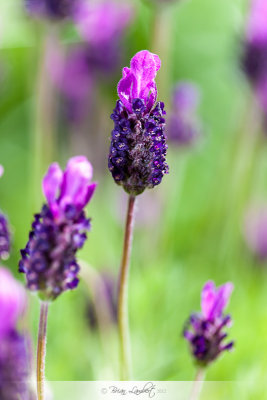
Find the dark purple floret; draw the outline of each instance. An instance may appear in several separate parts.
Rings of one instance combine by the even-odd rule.
[[[154,108],[147,112],[143,99],[137,98],[132,100],[132,112],[128,111],[121,101],[118,101],[111,117],[114,122],[114,128],[112,134],[109,158],[109,169],[116,183],[123,186],[126,192],[132,195],[136,195],[140,194],[147,188],[152,188],[160,183],[164,174],[168,173],[168,166],[166,162],[166,154],[167,148],[165,131],[164,106],[163,102],[158,102]]]
[[[228,336],[223,331],[223,329],[231,324],[231,319],[229,315],[214,319],[215,320],[209,320],[198,314],[192,314],[184,331],[184,337],[190,342],[192,354],[199,365],[205,366],[214,361],[224,350],[229,350],[233,347],[234,343],[230,342],[226,344],[223,344],[224,339]]]
[[[79,281],[77,277],[79,270],[76,258],[76,253],[78,249],[82,248],[87,237],[86,232],[90,230],[90,220],[85,217],[84,211],[79,211],[73,206],[66,207],[64,217],[57,222],[48,206],[44,205],[40,214],[35,214],[35,219],[32,225],[32,230],[29,235],[29,240],[24,250],[20,251],[22,256],[19,266],[20,272],[26,273],[27,285],[28,289],[35,291],[40,291],[44,298],[53,300],[64,291],[76,288]]]
[[[8,221],[5,215],[1,213],[0,214],[0,259],[4,259],[8,258],[10,250],[10,234],[8,226]]]
[[[30,364],[27,341],[24,336],[20,335],[16,331],[12,331],[0,339],[0,400],[33,400],[34,398],[29,388]]]
[[[267,42],[248,41],[244,46],[244,50],[241,61],[242,67],[246,75],[249,80],[253,85],[257,85],[261,83],[262,79],[266,78],[267,64]]]

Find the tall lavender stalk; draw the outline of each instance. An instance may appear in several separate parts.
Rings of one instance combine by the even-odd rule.
[[[21,252],[22,257],[19,264],[19,271],[26,274],[27,288],[31,291],[38,293],[41,300],[40,322],[39,327],[37,357],[37,388],[38,400],[44,400],[45,361],[47,319],[49,303],[54,300],[64,291],[75,289],[79,282],[78,276],[79,268],[76,258],[76,253],[78,249],[82,248],[87,237],[87,233],[90,229],[90,219],[86,218],[84,208],[92,197],[96,187],[96,183],[91,183],[93,172],[92,166],[84,156],[70,158],[64,173],[57,163],[52,164],[43,180],[43,190],[47,200],[40,213],[35,215],[27,245]]]
[[[121,377],[127,379],[131,374],[130,368],[131,362],[131,356],[130,349],[128,313],[127,301],[128,291],[128,278],[129,272],[131,251],[133,235],[134,223],[134,214],[136,199],[137,198],[133,196],[129,196],[124,237],[123,253],[122,258],[120,273],[119,286],[118,309],[118,316],[119,330],[121,350]]]
[[[120,98],[110,118],[114,121],[114,128],[112,134],[108,165],[114,179],[117,184],[122,186],[129,195],[129,200],[124,239],[124,243],[119,285],[118,319],[121,354],[121,379],[126,380],[130,378],[130,360],[128,318],[128,308],[127,301],[129,268],[133,227],[135,198],[147,188],[151,188],[160,184],[164,174],[168,173],[168,166],[166,162],[166,152],[167,148],[165,132],[164,105],[161,101],[155,104],[157,97],[157,90],[155,79],[161,63],[158,56],[145,50],[139,52],[132,58],[130,68],[124,67],[123,76],[118,85],[118,94]]]

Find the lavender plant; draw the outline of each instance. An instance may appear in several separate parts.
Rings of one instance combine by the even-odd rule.
[[[120,273],[118,307],[118,318],[121,353],[121,379],[128,379],[130,375],[130,360],[127,299],[129,266],[134,220],[134,211],[136,196],[140,195],[145,189],[154,187],[160,184],[164,174],[168,173],[168,166],[166,162],[166,152],[167,148],[165,130],[164,103],[157,101],[157,87],[155,81],[156,74],[160,68],[161,62],[158,56],[146,50],[139,52],[132,58],[130,68],[126,67],[123,70],[123,76],[118,85],[118,91],[119,99],[111,116],[114,123],[114,128],[112,132],[108,166],[115,182],[122,187],[129,194],[129,198],[125,231],[123,252]]]
[[[0,267],[0,396],[1,400],[31,400],[32,396],[29,383],[30,369],[30,357],[28,349],[28,340],[25,334],[18,333],[17,324],[26,307],[26,294],[22,286],[14,279],[12,275],[7,269]]]
[[[234,344],[232,340],[226,344],[222,343],[228,335],[223,330],[231,325],[231,319],[230,315],[224,315],[223,312],[229,301],[233,288],[233,284],[229,282],[217,288],[216,287],[213,281],[209,281],[203,286],[201,297],[201,313],[193,313],[190,317],[183,332],[185,339],[189,342],[192,355],[198,368],[196,379],[192,394],[192,400],[196,399],[198,395],[198,381],[203,380],[204,378],[205,368],[217,359],[221,353],[232,349]]]
[[[19,264],[19,271],[26,275],[27,287],[30,291],[38,293],[41,300],[41,308],[38,341],[37,358],[37,386],[38,400],[44,400],[44,377],[46,342],[46,328],[49,303],[54,300],[65,291],[75,289],[79,282],[78,276],[79,268],[76,258],[76,252],[83,247],[91,226],[90,221],[86,216],[84,209],[91,199],[96,188],[96,183],[91,183],[93,169],[86,157],[78,156],[70,159],[64,172],[57,163],[52,164],[43,180],[43,190],[47,200],[40,213],[35,214],[27,245],[21,252],[22,257]]]

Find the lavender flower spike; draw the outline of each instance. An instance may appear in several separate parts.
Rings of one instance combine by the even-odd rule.
[[[195,359],[200,366],[206,366],[215,360],[223,351],[232,349],[233,345],[233,341],[227,344],[222,344],[223,340],[227,337],[226,333],[222,331],[224,327],[230,326],[231,322],[231,319],[229,315],[223,315],[223,312],[229,301],[233,288],[233,283],[227,283],[216,289],[214,282],[210,281],[203,286],[201,301],[201,308],[202,310],[200,314],[192,314],[189,321],[190,329],[186,328],[184,331],[184,337],[190,342],[192,354]]]
[[[157,97],[157,89],[155,81],[156,74],[160,67],[161,62],[158,56],[144,49],[138,53],[132,58],[130,68],[125,67],[123,70],[123,76],[118,85],[118,94],[120,99],[117,103],[111,118],[114,122],[114,128],[112,134],[109,158],[109,169],[116,183],[123,186],[126,192],[133,196],[140,194],[147,188],[152,188],[160,183],[164,174],[168,173],[168,166],[166,162],[166,153],[167,147],[166,143],[164,111],[164,105],[161,101],[155,105]]]
[[[42,298],[48,300],[53,300],[64,291],[76,288],[79,281],[77,277],[79,270],[76,258],[76,251],[82,247],[87,237],[86,232],[90,230],[90,219],[86,218],[84,208],[91,199],[96,188],[96,183],[91,183],[93,169],[86,157],[78,156],[70,159],[64,172],[57,163],[52,164],[43,180],[43,190],[48,203],[43,206],[41,213],[36,214],[26,247],[21,252],[22,256],[19,267],[20,272],[26,273],[27,287],[33,291],[39,291]]]

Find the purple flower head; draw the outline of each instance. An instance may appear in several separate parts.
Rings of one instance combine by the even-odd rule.
[[[84,49],[87,54],[87,60],[88,68],[96,74],[103,73],[106,75],[112,73],[117,70],[118,65],[120,64],[122,51],[121,46],[121,40],[126,27],[129,25],[133,17],[133,9],[129,4],[111,0],[106,0],[98,2],[89,2],[82,0],[78,3],[75,13],[74,20],[81,37],[85,40]]]
[[[41,213],[35,215],[35,219],[32,225],[32,230],[29,235],[29,240],[24,250],[20,250],[22,257],[19,266],[20,272],[26,273],[27,287],[33,291],[39,291],[42,297],[46,299],[54,299],[65,290],[76,288],[79,281],[77,277],[79,270],[76,258],[76,253],[78,249],[82,248],[87,237],[86,232],[90,230],[90,220],[86,218],[84,208],[93,196],[97,184],[91,182],[93,171],[92,167],[86,157],[78,156],[70,159],[64,172],[57,163],[52,164],[43,180],[43,190],[48,203],[43,206]]]
[[[164,107],[164,103],[160,102],[154,105],[157,95],[156,85],[154,80],[156,73],[160,66],[160,60],[157,56],[147,51],[141,51],[134,56],[131,62],[131,68],[124,68],[123,72],[124,78],[119,82],[118,89],[120,99],[117,103],[111,118],[114,122],[114,128],[112,132],[111,143],[109,157],[109,169],[116,183],[123,186],[124,190],[128,193],[134,196],[140,194],[147,188],[152,188],[160,183],[164,174],[168,173],[168,166],[166,162],[166,154],[167,148],[165,130]]]
[[[192,354],[195,359],[200,365],[205,366],[214,361],[223,351],[232,349],[234,343],[222,344],[227,335],[223,330],[223,329],[231,324],[231,317],[223,314],[224,310],[227,305],[233,289],[233,283],[227,283],[216,289],[214,282],[210,281],[203,286],[201,300],[201,306],[202,312],[199,314],[192,314],[184,331],[184,336],[190,343]]]
[[[77,4],[77,0],[25,0],[26,5],[26,9],[29,14],[39,17],[44,18],[48,18],[54,20],[60,20],[72,16],[74,12],[75,8]]]
[[[197,86],[192,83],[187,82],[183,82],[176,85],[173,94],[172,110],[167,122],[167,128],[169,139],[175,144],[182,146],[187,146],[194,143],[200,135],[201,127],[197,115],[197,110],[200,98],[200,94]]]
[[[263,261],[267,259],[267,209],[266,205],[261,205],[263,206],[253,208],[249,210],[245,218],[244,231],[244,235],[247,245],[250,250],[259,260]]]
[[[142,100],[145,106],[145,111],[149,112],[155,104],[157,97],[157,87],[155,81],[156,75],[161,66],[161,62],[158,56],[146,50],[144,50],[137,53],[132,59],[130,64],[130,68],[127,67],[123,68],[123,77],[118,84],[118,94],[122,103],[129,112],[133,112],[133,100],[138,99]]]
[[[19,318],[23,313],[25,309],[26,305],[26,294],[24,289],[22,285],[15,280],[11,273],[6,269],[0,266],[0,343],[2,337],[9,332],[15,329]]]

